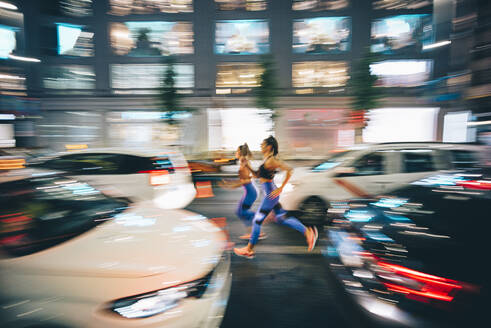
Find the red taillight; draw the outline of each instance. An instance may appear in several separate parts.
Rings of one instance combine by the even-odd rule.
[[[464,188],[482,190],[491,190],[491,183],[490,181],[482,180],[469,180],[467,181],[461,181],[457,182],[457,185],[464,187]]]
[[[356,254],[362,257],[376,269],[377,276],[381,279],[386,288],[391,291],[403,294],[409,299],[426,302],[432,299],[450,302],[454,299],[456,292],[463,289],[467,291],[477,291],[476,287],[469,284],[421,272],[398,265],[386,262],[382,260],[377,256],[369,252],[363,251]]]
[[[427,274],[420,272],[401,266],[379,261],[378,266],[386,271],[390,272],[400,277],[408,278],[412,285],[417,285],[418,287],[403,285],[393,282],[397,280],[395,279],[391,282],[384,282],[384,285],[390,290],[404,294],[409,298],[413,299],[417,296],[445,301],[452,301],[454,297],[455,292],[463,288],[463,285],[457,281]]]
[[[169,173],[167,170],[149,170],[147,171],[140,171],[137,173],[148,173],[149,175],[149,184],[153,186],[155,186],[167,184],[170,182],[170,178]]]

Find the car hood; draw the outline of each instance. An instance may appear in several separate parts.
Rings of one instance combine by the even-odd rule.
[[[182,210],[160,210],[148,202],[136,205],[106,222],[79,236],[58,245],[37,253],[21,257],[2,260],[1,268],[13,273],[46,275],[137,278],[161,274],[173,271],[186,272],[204,272],[209,269],[212,263],[216,263],[223,251],[224,234],[218,227],[205,218],[197,214]]]

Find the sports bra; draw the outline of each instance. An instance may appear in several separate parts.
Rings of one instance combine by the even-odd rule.
[[[273,179],[276,172],[276,170],[269,170],[265,168],[264,164],[270,157],[267,158],[265,162],[259,167],[259,177],[264,179],[271,180]]]

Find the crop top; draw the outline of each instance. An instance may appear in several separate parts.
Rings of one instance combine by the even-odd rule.
[[[259,177],[264,179],[271,180],[273,179],[276,172],[275,170],[269,170],[265,168],[265,164],[264,163],[259,167],[259,171],[258,173]]]

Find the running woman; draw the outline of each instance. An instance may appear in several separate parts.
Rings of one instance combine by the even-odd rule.
[[[235,157],[239,160],[240,164],[239,170],[238,172],[239,180],[235,182],[222,181],[221,186],[225,188],[237,188],[242,186],[244,190],[244,193],[239,203],[235,213],[243,222],[247,229],[247,233],[239,237],[241,239],[249,239],[251,235],[252,223],[255,213],[250,210],[257,197],[257,192],[251,180],[251,173],[248,168],[249,164],[249,160],[252,156],[252,155],[246,142],[245,144],[239,146],[236,152]],[[267,236],[261,233],[259,239],[263,239]]]
[[[276,218],[276,222],[294,229],[300,232],[305,236],[308,246],[308,252],[312,251],[315,246],[317,240],[318,234],[317,228],[306,227],[297,219],[291,216],[287,216],[287,212],[282,208],[279,202],[279,197],[284,187],[291,177],[293,169],[276,157],[278,153],[278,142],[272,135],[263,141],[261,145],[264,161],[256,172],[248,164],[247,167],[255,177],[259,178],[263,188],[265,196],[259,208],[254,217],[252,232],[248,245],[242,248],[233,248],[236,255],[251,259],[255,256],[254,248],[260,236],[261,225],[270,212],[274,211]],[[279,169],[287,172],[286,176],[281,186],[277,188],[273,181],[275,173]]]

